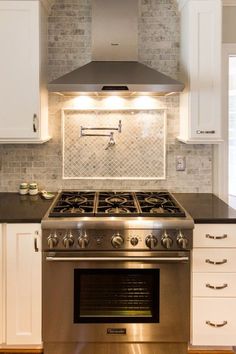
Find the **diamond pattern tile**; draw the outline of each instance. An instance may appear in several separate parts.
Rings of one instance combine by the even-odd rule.
[[[63,154],[64,160],[63,173],[63,177],[72,179],[81,178],[117,178],[124,179],[131,178],[146,179],[148,178],[159,179],[165,178],[165,110],[133,111],[103,111],[95,112],[66,110],[64,117],[64,143]],[[94,137],[86,136],[80,137],[80,127],[117,127],[120,119],[122,122],[122,133],[114,132],[115,145],[105,150],[110,137]],[[109,133],[109,131],[84,131],[87,133]]]

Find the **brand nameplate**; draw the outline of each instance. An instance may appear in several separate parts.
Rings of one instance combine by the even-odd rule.
[[[114,334],[125,335],[126,333],[126,328],[107,328],[107,334]]]

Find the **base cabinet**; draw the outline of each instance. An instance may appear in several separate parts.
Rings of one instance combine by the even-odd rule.
[[[197,346],[235,346],[236,342],[236,265],[236,239],[235,235],[236,231],[236,225],[201,224],[195,226],[193,241],[191,282],[192,286],[191,315],[191,344]]]
[[[3,305],[5,309],[3,321],[5,328],[3,331],[2,346],[30,346],[41,345],[42,341],[41,336],[41,254],[38,250],[40,240],[41,224],[9,224],[5,226],[5,231],[3,237],[5,258],[4,262],[5,274],[3,273],[5,279],[4,284],[5,300]]]

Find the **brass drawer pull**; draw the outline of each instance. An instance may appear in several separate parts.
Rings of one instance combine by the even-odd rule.
[[[224,239],[228,237],[228,235],[226,234],[221,235],[223,236],[215,236],[208,234],[206,234],[205,237],[208,238],[217,240],[222,239]]]
[[[217,324],[213,323],[209,321],[206,321],[206,324],[213,327],[217,328],[222,327],[226,325],[227,325],[228,322],[227,321],[223,321],[223,323]]]
[[[221,286],[216,286],[210,285],[208,282],[206,285],[207,289],[208,288],[216,290],[220,290],[225,288],[228,287],[228,284],[224,284]]]
[[[221,265],[227,263],[227,259],[223,259],[222,261],[211,261],[210,259],[206,259],[205,262],[213,265]]]

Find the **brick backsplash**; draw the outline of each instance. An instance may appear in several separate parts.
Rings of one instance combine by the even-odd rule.
[[[186,145],[177,141],[179,125],[179,96],[158,99],[161,108],[165,108],[167,113],[166,180],[106,180],[105,184],[103,180],[62,180],[62,173],[61,108],[72,107],[72,100],[50,93],[49,98],[49,127],[52,140],[42,145],[0,145],[0,191],[17,191],[20,181],[37,181],[40,188],[55,191],[62,188],[79,189],[121,189],[126,190],[130,189],[137,190],[158,189],[162,188],[177,192],[212,192],[212,160],[213,150],[211,145]],[[91,0],[55,0],[50,12],[48,22],[48,34],[49,42],[48,55],[49,81],[90,61],[91,57]],[[179,38],[179,15],[176,0],[139,0],[139,61],[175,78],[178,78]],[[176,172],[176,165],[175,161],[178,154],[186,157],[186,171]]]

